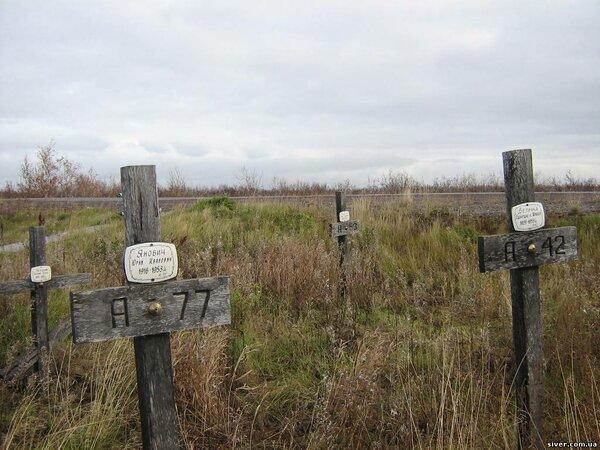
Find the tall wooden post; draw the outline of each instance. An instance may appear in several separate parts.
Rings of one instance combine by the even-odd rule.
[[[34,366],[35,370],[39,372],[43,371],[44,358],[42,356],[49,350],[48,323],[48,291],[46,283],[36,283],[31,292],[31,319],[32,333],[34,337],[39,356]],[[45,238],[44,226],[29,227],[30,267],[42,266],[46,265]]]
[[[138,393],[143,445],[144,449],[172,449],[180,447],[179,428],[175,406],[170,341],[169,332],[151,335],[134,337]],[[121,168],[121,177],[124,207],[124,214],[127,246],[160,240],[160,221],[155,166],[129,166]]]
[[[134,338],[134,344],[143,448],[171,450],[182,447],[174,399],[173,371],[171,361],[170,332],[231,324],[229,277],[217,277],[176,280],[178,264],[176,249],[173,244],[160,242],[160,223],[155,166],[129,166],[121,169],[122,190],[127,247],[123,259],[123,268],[128,281],[127,286],[110,287],[88,292],[70,293],[72,333],[74,343],[96,342],[124,338]]]
[[[518,430],[519,448],[530,447],[543,448],[542,409],[543,369],[543,352],[542,347],[539,280],[539,267],[518,268],[510,270],[513,327],[513,338],[517,364],[516,383],[516,390],[518,414]],[[512,206],[535,201],[532,161],[532,154],[530,149],[503,152],[504,179],[506,190],[508,224],[509,232],[515,232],[511,218]]]
[[[347,268],[348,234],[339,234],[337,238],[340,255],[341,278],[340,281],[340,294],[342,299],[346,297],[347,281],[346,270]],[[337,191],[335,194],[336,218],[336,222],[340,222],[340,213],[347,210],[346,197],[343,192]]]
[[[578,240],[576,227],[545,228],[545,212],[542,204],[534,201],[534,188],[531,150],[515,150],[503,153],[503,160],[509,234],[502,235],[480,236],[478,240],[479,268],[482,273],[502,269],[510,269],[514,347],[516,363],[515,389],[517,408],[517,432],[518,448],[544,448],[542,395],[543,391],[543,360],[539,281],[539,266],[543,264],[561,263],[578,259]]]

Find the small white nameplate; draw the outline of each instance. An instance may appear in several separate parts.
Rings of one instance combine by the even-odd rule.
[[[48,281],[52,278],[51,271],[51,266],[37,266],[31,268],[30,274],[30,278],[31,282],[38,283],[43,283]]]
[[[528,202],[530,203],[525,203],[514,206],[511,211],[512,215],[512,221],[515,231],[529,231],[536,230],[543,227],[545,224],[545,215],[543,205],[538,202]]]
[[[127,280],[133,283],[153,283],[168,280],[176,277],[178,269],[178,260],[175,245],[169,243],[155,242],[149,242],[130,246],[125,249],[124,260],[124,267]]]
[[[339,214],[339,221],[342,222],[346,222],[350,220],[350,215],[349,211],[341,211]]]

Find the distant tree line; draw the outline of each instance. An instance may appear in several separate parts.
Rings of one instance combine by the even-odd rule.
[[[365,186],[356,186],[348,181],[332,185],[323,183],[300,181],[291,182],[277,178],[273,179],[268,188],[264,186],[262,176],[258,171],[242,167],[239,172],[236,184],[207,187],[190,186],[178,169],[171,170],[166,185],[159,187],[159,195],[166,197],[199,197],[219,195],[237,196],[310,195],[330,194],[337,190],[344,190],[351,193],[380,193],[384,194],[430,192],[490,192],[503,191],[504,187],[501,179],[493,174],[483,176],[472,174],[438,178],[430,182],[423,182],[402,171],[390,171],[380,178],[372,180]],[[39,147],[34,162],[24,157],[19,174],[19,181],[14,185],[8,182],[0,192],[1,198],[76,197],[107,197],[114,196],[120,191],[120,185],[116,180],[104,181],[92,169],[85,171],[76,163],[57,153],[53,142],[47,145]],[[567,172],[563,178],[538,178],[536,185],[537,191],[600,191],[600,180],[593,178],[578,178]]]

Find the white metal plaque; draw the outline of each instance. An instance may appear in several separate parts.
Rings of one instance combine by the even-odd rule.
[[[350,220],[350,215],[349,211],[345,210],[347,211],[341,211],[339,214],[339,221],[342,222],[346,222]]]
[[[125,249],[124,260],[124,267],[127,280],[133,283],[151,283],[165,281],[176,277],[178,269],[178,260],[175,245],[169,243],[155,242],[149,242],[130,246]]]
[[[542,204],[538,202],[529,202],[514,206],[511,211],[512,215],[512,221],[515,231],[529,231],[536,230],[543,227],[545,224],[545,212]]]
[[[37,266],[31,268],[30,274],[30,278],[31,282],[38,283],[43,283],[51,280],[52,276],[51,271],[51,266]]]

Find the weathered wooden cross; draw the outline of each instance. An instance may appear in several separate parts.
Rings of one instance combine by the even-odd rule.
[[[341,298],[344,298],[346,293],[346,283],[347,285],[346,271],[348,260],[348,235],[357,234],[360,230],[360,223],[355,220],[350,220],[350,214],[347,208],[346,197],[343,192],[337,191],[335,194],[336,218],[336,222],[330,225],[330,229],[332,238],[337,240],[340,252],[340,265],[342,270],[341,274],[340,291]]]
[[[513,327],[513,338],[517,369],[515,377],[518,414],[518,448],[530,447],[543,448],[545,444],[543,437],[542,403],[543,381],[543,352],[542,348],[539,279],[539,266],[543,264],[563,262],[576,259],[578,254],[577,231],[575,227],[564,227],[549,229],[541,229],[546,224],[542,204],[535,202],[531,149],[509,151],[503,153],[504,176],[506,191],[509,234],[479,237],[478,246],[480,272],[486,272],[501,269],[510,269]]]
[[[51,267],[46,265],[46,247],[45,230],[43,226],[29,227],[30,274],[28,278],[21,280],[0,283],[0,295],[12,295],[27,292],[31,292],[31,325],[34,338],[35,348],[25,353],[4,368],[0,375],[7,382],[18,378],[27,373],[32,366],[40,373],[43,369],[43,353],[49,351],[51,344],[63,338],[68,332],[68,321],[63,321],[53,330],[49,333],[48,326],[48,291],[54,289],[60,289],[75,285],[89,283],[91,278],[89,273],[83,273],[68,275],[52,276]]]
[[[160,238],[160,223],[155,166],[131,166],[121,168],[121,177],[127,247],[124,258],[124,269],[129,285],[71,294],[72,335],[75,343],[91,342],[130,337],[134,340],[137,382],[143,445],[144,449],[173,449],[181,447],[175,405],[169,332],[230,324],[229,278],[222,277],[167,281],[177,276],[177,257],[175,247],[171,244],[157,242]]]

